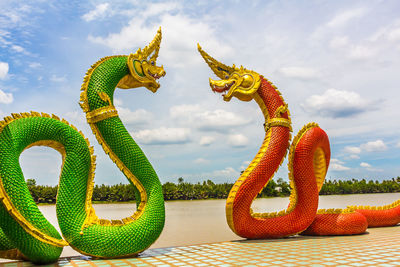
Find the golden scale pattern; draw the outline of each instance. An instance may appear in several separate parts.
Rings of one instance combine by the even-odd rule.
[[[94,224],[105,225],[107,226],[128,224],[134,221],[142,215],[147,201],[147,195],[143,186],[140,182],[114,153],[107,144],[95,124],[95,123],[102,120],[113,117],[118,116],[117,110],[115,108],[112,104],[107,94],[101,92],[99,95],[103,101],[107,102],[109,106],[92,111],[90,111],[87,96],[87,92],[90,79],[93,73],[98,66],[107,60],[117,57],[121,57],[121,55],[114,56],[110,56],[102,58],[91,66],[91,67],[86,73],[82,86],[81,85],[80,106],[86,114],[87,120],[93,133],[104,151],[117,166],[135,186],[140,193],[141,201],[135,213],[131,216],[118,220],[113,220],[99,219],[94,210],[91,200],[93,192],[94,182],[94,172],[95,164],[92,164],[92,169],[93,171],[91,179],[88,180],[88,189],[85,206],[86,208],[87,217],[82,227],[82,230],[87,227]]]
[[[11,215],[25,230],[27,232],[36,238],[41,241],[52,245],[61,247],[69,245],[65,240],[61,239],[57,239],[47,235],[42,232],[35,227],[23,217],[19,211],[15,208],[5,190],[0,178],[0,198],[6,208]],[[3,121],[0,121],[0,131],[9,124],[16,120],[26,118],[40,117],[47,118],[51,118],[61,122],[71,127],[79,133],[83,137],[87,144],[90,149],[91,157],[91,161],[92,167],[95,166],[95,157],[93,154],[93,147],[90,146],[89,140],[85,137],[81,131],[78,131],[76,127],[64,119],[61,119],[57,116],[53,114],[51,115],[42,112],[42,113],[31,111],[30,113],[26,112],[22,113],[14,113],[9,116],[5,117]],[[51,147],[55,149],[61,153],[64,160],[65,157],[65,151],[64,147],[60,144],[56,142],[47,140],[44,140],[39,142],[34,143],[27,147],[27,148],[31,147],[35,145],[41,145]]]
[[[234,200],[237,190],[247,178],[248,176],[254,169],[259,163],[262,158],[268,149],[271,138],[271,134],[272,132],[268,130],[274,126],[281,126],[288,127],[292,133],[290,114],[287,103],[284,100],[281,93],[273,83],[267,80],[275,90],[278,94],[284,104],[284,105],[279,107],[276,111],[275,118],[271,119],[269,114],[267,108],[258,93],[254,93],[254,98],[260,107],[265,118],[265,127],[266,135],[262,145],[258,152],[248,167],[234,185],[236,190],[231,191],[230,196],[231,200],[230,204]],[[297,199],[296,191],[293,181],[290,184],[292,191],[290,199],[291,204],[293,201],[293,208],[285,210],[278,212],[254,213],[251,208],[250,212],[252,217],[259,218],[273,218],[286,215],[292,211],[295,206]],[[232,212],[232,205],[226,206],[229,207],[227,214],[231,215],[230,218],[228,216],[228,221],[233,227]],[[280,114],[284,113],[286,111],[288,115],[288,119],[279,118]],[[281,166],[287,154],[287,150],[285,155],[282,159],[279,166]],[[291,140],[291,134],[288,139]],[[276,169],[275,174],[276,172],[279,168]],[[268,185],[266,183],[264,187]],[[253,201],[256,199],[254,197]]]

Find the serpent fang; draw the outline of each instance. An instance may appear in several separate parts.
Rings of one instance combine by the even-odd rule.
[[[260,149],[252,161],[233,186],[228,196],[226,204],[226,219],[231,230],[241,237],[252,239],[285,237],[301,233],[305,235],[347,235],[364,233],[367,227],[392,226],[400,223],[400,201],[381,207],[356,207],[350,206],[345,209],[338,209],[318,210],[318,194],[323,184],[330,161],[330,146],[328,136],[316,123],[310,123],[304,126],[294,138],[292,144],[289,144],[292,130],[290,114],[287,105],[277,87],[265,78],[257,73],[244,67],[228,66],[211,57],[198,45],[199,52],[212,71],[221,79],[216,81],[210,78],[209,83],[214,92],[221,93],[225,101],[230,101],[233,96],[242,101],[250,101],[254,99],[259,106],[265,119],[265,137]],[[289,177],[291,192],[288,208],[279,212],[267,213],[254,213],[251,208],[252,203],[258,194],[267,184],[282,163],[288,151],[288,159]]]
[[[69,245],[80,253],[98,258],[111,258],[133,256],[149,247],[159,236],[164,226],[165,218],[165,210],[161,184],[156,173],[140,148],[132,138],[124,126],[113,103],[113,95],[116,88],[126,89],[144,87],[155,93],[160,86],[156,80],[165,75],[164,67],[156,65],[162,36],[160,28],[152,42],[147,46],[128,56],[119,55],[102,58],[87,71],[81,88],[80,103],[92,131],[105,152],[123,173],[134,188],[138,209],[130,216],[121,220],[105,220],[97,217],[91,203],[94,183],[95,159],[93,149],[82,133],[66,121],[55,116],[36,112],[13,114],[0,122],[0,257],[18,259],[28,259],[35,263],[51,263],[58,259],[64,246]],[[19,156],[26,149],[33,146],[49,146],[62,154],[62,168],[59,180],[56,207],[57,216],[62,236],[57,231],[42,215],[29,192],[19,162]]]

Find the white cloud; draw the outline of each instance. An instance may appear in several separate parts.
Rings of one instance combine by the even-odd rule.
[[[340,164],[336,163],[332,163],[331,165],[330,163],[330,169],[336,171],[346,171],[350,170],[350,168]]]
[[[21,53],[26,52],[24,48],[18,45],[13,45],[12,44],[11,49],[19,53]]]
[[[331,158],[330,161],[330,165],[329,165],[331,170],[338,171],[345,171],[350,170],[350,168],[345,166],[344,167],[344,162],[334,158]]]
[[[104,3],[97,5],[95,9],[90,11],[82,16],[82,20],[83,19],[88,22],[89,22],[102,17],[106,14],[106,12],[109,7],[109,3]]]
[[[123,105],[123,101],[122,100],[118,98],[114,98],[113,100],[113,104],[116,106],[122,106]]]
[[[202,158],[196,158],[198,159],[194,160],[194,163],[199,164],[206,164],[210,162],[209,160]]]
[[[50,81],[55,82],[64,82],[66,81],[66,77],[65,75],[63,76],[58,76],[54,74],[50,77]]]
[[[199,113],[203,111],[202,107],[199,106],[201,105],[191,105],[183,104],[185,105],[180,105],[171,107],[170,110],[170,114],[172,118],[177,119],[188,118],[191,114],[195,114]]]
[[[125,108],[120,106],[116,106],[116,108],[121,119],[124,123],[131,124],[144,124],[149,122],[153,118],[153,114],[150,112],[143,109],[139,109],[132,112],[129,108]]]
[[[134,138],[139,142],[144,144],[153,145],[179,144],[186,143],[190,141],[189,134],[190,136],[190,129],[186,128],[168,128],[162,127],[155,129],[148,130],[143,130],[136,132],[131,133]]]
[[[362,18],[370,11],[365,8],[356,8],[354,9],[342,11],[326,24],[319,26],[312,36],[319,42],[324,41],[328,38],[332,38],[329,43],[330,48],[337,50],[337,54],[342,58],[346,57],[352,60],[370,60],[379,61],[382,57],[383,54],[388,54],[384,50],[390,51],[394,48],[387,45],[391,42],[396,45],[397,40],[400,40],[400,20],[397,20],[387,26],[382,27],[371,36],[355,35],[353,31],[358,32],[359,24],[351,24],[352,20]],[[374,27],[370,27],[368,33],[374,31]]]
[[[329,42],[330,48],[338,50],[341,55],[344,55],[351,59],[361,60],[364,59],[369,59],[375,57],[379,52],[379,46],[374,45],[370,42],[365,41],[361,44],[354,44],[350,43],[348,36],[336,36]]]
[[[396,147],[400,148],[400,140],[396,145]]]
[[[67,112],[65,116],[74,124],[85,124],[86,122],[86,118],[85,114],[81,111],[69,111],[71,112]]]
[[[164,3],[153,3],[147,7],[147,9],[143,12],[140,14],[145,17],[157,15],[171,11],[181,9],[182,7],[179,3],[175,2],[168,2]]]
[[[387,150],[387,145],[381,140],[379,139],[375,141],[372,141],[362,144],[359,146],[348,146],[344,147],[343,151],[346,153],[351,154],[349,158],[357,159],[360,157],[357,155],[363,152],[379,152]]]
[[[370,166],[370,164],[365,162],[361,162],[360,165],[362,167],[368,170],[368,171],[377,172],[382,172],[383,170],[381,169],[373,168],[371,164]]]
[[[222,131],[222,132],[230,130],[230,128],[245,125],[252,121],[240,116],[234,113],[227,111],[219,109],[213,111],[209,111],[205,110],[199,105],[180,105],[171,107],[170,112],[171,117],[185,124],[193,124],[197,126],[200,130],[207,131]]]
[[[215,140],[215,137],[209,136],[203,136],[201,137],[199,142],[201,146],[208,146],[212,144]]]
[[[219,109],[212,111],[207,111],[197,114],[199,125],[199,129],[207,131],[209,130],[214,131],[220,130],[222,131],[227,130],[227,128],[239,126],[247,124],[251,121],[246,119],[245,118],[231,112]]]
[[[348,48],[348,54],[349,58],[356,59],[365,59],[370,58],[376,55],[379,52],[374,48],[369,46],[363,45],[353,45],[349,47]]]
[[[227,44],[220,41],[218,37],[214,33],[215,30],[207,23],[205,18],[201,18],[197,19],[193,16],[189,16],[181,10],[181,5],[171,1],[170,3],[148,4],[142,12],[137,12],[132,20],[130,20],[127,26],[122,27],[120,31],[115,33],[110,33],[107,37],[89,35],[88,40],[108,47],[115,53],[120,53],[131,52],[132,47],[143,47],[146,41],[152,40],[159,26],[162,25],[163,36],[162,47],[162,53],[160,53],[160,57],[163,62],[169,62],[169,66],[176,67],[186,68],[190,65],[199,64],[203,61],[196,52],[196,43],[207,43],[207,49],[210,49],[221,57],[233,51],[232,48]],[[153,21],[150,25],[147,21]]]
[[[3,1],[1,2],[0,19],[0,24],[2,28],[14,28],[27,26],[28,24],[31,25],[34,20],[32,14],[33,13],[40,13],[40,11],[32,6],[26,1],[18,3],[19,2]],[[27,32],[22,32],[25,33]]]
[[[326,25],[333,28],[345,26],[351,20],[363,17],[366,13],[367,10],[364,8],[355,8],[357,9],[346,10],[340,13],[335,15]]]
[[[392,41],[396,41],[400,40],[400,27],[396,27],[398,28],[393,29],[388,32],[388,37],[387,35],[388,40]]]
[[[12,43],[6,39],[9,39],[11,35],[10,32],[6,31],[2,29],[0,29],[0,46],[2,47],[6,47]],[[1,24],[1,19],[0,22]]]
[[[373,167],[369,164],[365,162],[361,162],[360,165],[361,167],[366,168],[370,168]]]
[[[343,55],[351,60],[372,60],[376,59],[381,52],[382,54],[382,49],[385,49],[382,42],[371,42],[371,40],[363,40],[359,43],[350,43],[348,36],[336,36],[329,42],[330,48],[335,49],[338,54],[343,58]]]
[[[0,62],[0,79],[3,80],[6,78],[9,70],[9,64],[6,62]]]
[[[12,93],[6,93],[0,89],[0,103],[9,104],[13,102],[13,97]]]
[[[245,136],[241,134],[231,134],[233,135],[229,135],[227,141],[228,139],[228,144],[234,147],[242,147],[246,146],[249,142],[248,138]]]
[[[381,140],[378,140],[369,142],[366,143],[361,145],[360,148],[364,151],[370,152],[374,152],[385,151],[387,148],[386,144]]]
[[[240,172],[231,167],[226,167],[226,168],[218,170],[209,171],[200,173],[181,173],[172,175],[172,176],[179,177],[183,177],[188,178],[194,180],[198,180],[199,178],[203,178],[209,179],[216,183],[233,182],[240,176]]]
[[[39,68],[42,66],[40,63],[36,62],[33,62],[28,65],[29,67],[34,69]]]
[[[341,48],[347,46],[349,42],[349,40],[347,36],[335,36],[330,42],[330,47],[333,48]]]
[[[317,76],[317,72],[316,70],[312,68],[302,67],[283,67],[278,70],[278,71],[284,75],[284,76],[292,78],[307,79],[311,79],[316,77]]]
[[[370,109],[370,103],[361,97],[358,93],[349,91],[332,89],[329,89],[321,95],[313,95],[307,99],[305,103],[301,104],[301,105],[306,112],[319,115],[326,117],[338,118],[343,117],[349,117],[359,113],[365,112]]]
[[[361,153],[361,149],[360,147],[352,146],[347,146],[344,148],[344,152],[351,154],[359,154]]]
[[[235,179],[240,176],[240,172],[236,171],[234,168],[230,167],[226,167],[225,169],[220,170],[216,170],[211,173],[211,175],[212,177],[211,180],[213,180],[212,178],[219,178]]]
[[[379,41],[386,40],[390,41],[395,42],[400,40],[400,19],[397,19],[391,24],[383,27],[370,37],[371,42],[372,41]]]

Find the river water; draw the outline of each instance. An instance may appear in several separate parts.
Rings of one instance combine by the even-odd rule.
[[[165,203],[166,211],[166,223],[163,231],[160,237],[150,248],[187,245],[218,242],[242,239],[231,231],[226,222],[225,215],[225,199],[218,200],[168,201]],[[400,193],[387,193],[383,194],[334,195],[330,196],[320,196],[319,208],[346,208],[347,205],[370,205],[377,206],[389,204],[400,199]],[[134,203],[130,204],[96,204],[94,207],[99,218],[108,219],[121,219],[129,216],[133,214],[136,206]],[[288,197],[283,198],[264,198],[255,200],[252,207],[255,212],[266,212],[279,211],[287,208],[288,203]],[[58,228],[54,204],[39,207],[47,219]],[[65,247],[61,256],[70,256],[81,255],[69,247]]]

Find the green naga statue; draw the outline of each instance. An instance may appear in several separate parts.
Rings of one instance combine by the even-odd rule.
[[[112,56],[101,59],[88,70],[83,82],[80,103],[91,129],[106,153],[123,173],[135,189],[137,208],[133,215],[121,220],[105,220],[97,217],[91,203],[94,183],[95,159],[93,149],[82,133],[66,121],[55,116],[36,112],[13,114],[0,122],[0,257],[15,259],[28,259],[35,263],[51,263],[58,259],[64,246],[69,245],[80,253],[98,258],[109,258],[133,256],[146,249],[159,237],[165,223],[165,210],[161,184],[156,173],[140,148],[135,142],[124,126],[113,103],[113,95],[116,88],[128,89],[140,87],[144,87],[155,93],[159,87],[157,79],[165,75],[163,67],[156,64],[162,38],[160,28],[153,41],[143,49],[138,49],[135,53],[128,56]],[[62,237],[46,219],[39,210],[28,190],[19,162],[19,156],[24,150],[34,146],[49,146],[62,154],[62,168],[59,180],[56,209]]]

